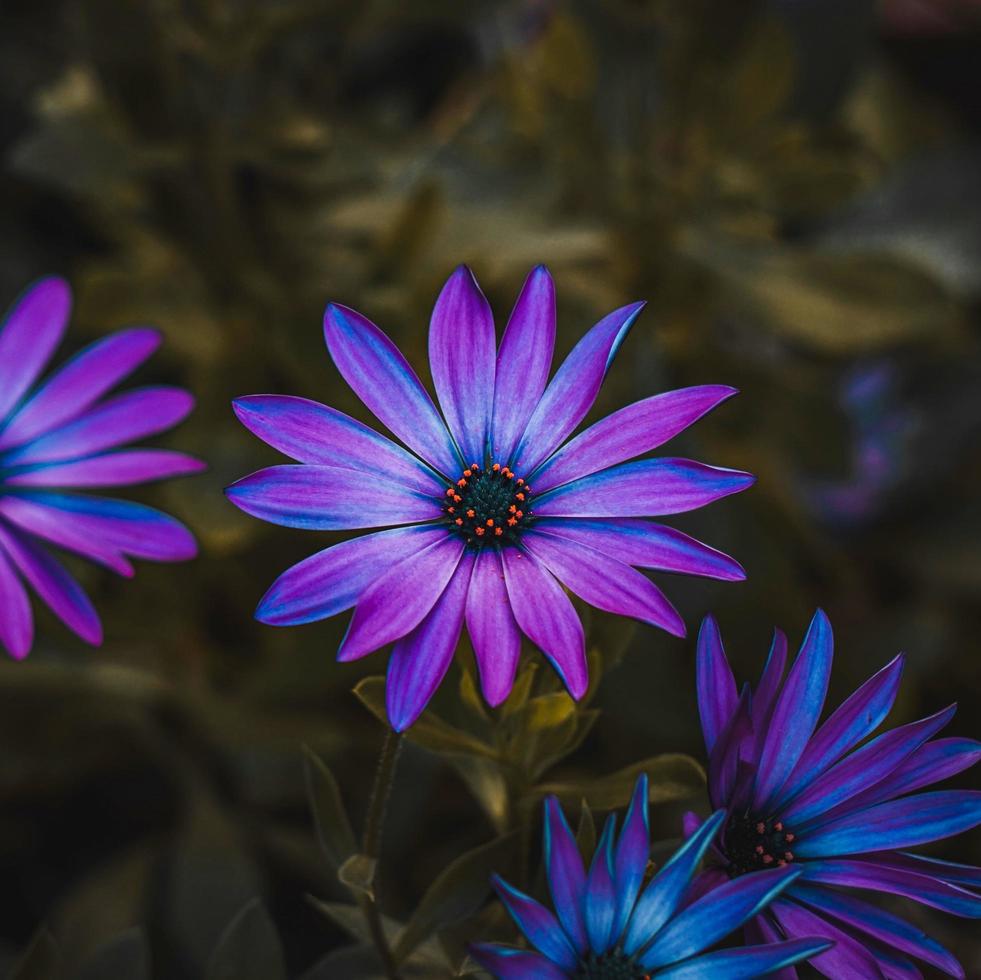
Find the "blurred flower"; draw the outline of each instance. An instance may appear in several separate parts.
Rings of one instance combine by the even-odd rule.
[[[619,841],[615,840],[616,816],[609,816],[587,873],[576,842],[555,797],[548,797],[545,807],[544,842],[546,867],[555,913],[495,876],[495,888],[512,918],[538,952],[482,943],[471,949],[478,962],[502,980],[561,980],[568,977],[616,980],[646,980],[651,977],[699,980],[757,977],[799,962],[828,948],[828,942],[802,939],[776,944],[725,950],[699,955],[763,909],[801,874],[794,868],[774,869],[763,875],[736,879],[689,904],[693,875],[726,816],[721,809],[705,822],[646,885],[650,849],[648,823],[648,781],[643,774],[638,780]]]
[[[29,288],[9,312],[0,331],[0,641],[15,658],[27,656],[33,642],[33,619],[25,584],[30,586],[70,629],[90,644],[100,644],[103,634],[100,619],[83,589],[41,543],[42,539],[130,577],[134,574],[129,557],[161,561],[187,560],[196,554],[196,543],[188,530],[176,520],[149,507],[127,501],[63,492],[67,489],[125,486],[199,471],[204,464],[184,454],[160,449],[117,449],[121,444],[165,431],[184,419],[194,404],[188,392],[168,386],[145,387],[99,400],[154,352],[162,339],[157,331],[144,328],[123,330],[88,346],[33,391],[29,391],[63,337],[72,301],[66,281],[48,277]]]
[[[814,966],[828,977],[919,976],[907,953],[955,977],[965,976],[953,955],[910,923],[857,897],[851,889],[888,892],[965,917],[981,918],[981,896],[967,886],[981,886],[981,870],[911,854],[902,849],[949,837],[981,823],[981,792],[951,790],[908,795],[971,766],[981,757],[981,743],[962,738],[930,739],[952,719],[954,705],[930,717],[884,733],[855,748],[882,723],[896,699],[903,663],[901,654],[861,686],[814,732],[825,701],[833,654],[831,625],[819,610],[782,687],[787,651],[786,639],[778,630],[758,686],[738,693],[714,620],[706,618],[699,635],[697,659],[699,708],[709,760],[709,790],[712,807],[725,807],[726,821],[714,851],[718,866],[704,872],[699,891],[755,877],[750,873],[791,864],[803,873],[784,894],[746,928],[748,941],[772,941],[810,935],[834,940],[835,946],[814,960]],[[697,818],[687,817],[687,832],[697,826]]]
[[[750,486],[753,476],[672,457],[623,462],[657,448],[735,392],[724,385],[690,388],[644,399],[600,421],[562,446],[592,406],[608,368],[643,304],[631,304],[606,316],[584,337],[547,384],[555,337],[555,290],[547,269],[539,266],[528,276],[497,351],[492,313],[471,272],[462,266],[452,274],[435,304],[429,338],[430,365],[443,417],[399,350],[379,328],[352,309],[330,304],[325,315],[326,344],[343,377],[368,408],[411,452],[336,410],[296,397],[265,395],[237,399],[235,413],[254,434],[302,464],[269,467],[237,482],[226,493],[246,513],[286,526],[335,531],[408,524],[342,542],[284,572],[260,602],[256,618],[272,625],[304,624],[356,607],[338,659],[353,661],[395,640],[388,673],[387,708],[392,726],[401,731],[418,717],[448,669],[465,620],[473,644],[486,700],[496,706],[511,692],[523,632],[545,653],[574,697],[582,697],[589,684],[582,625],[563,586],[593,605],[684,635],[684,623],[658,588],[632,565],[738,581],[745,576],[738,562],[670,528],[635,518],[689,511]]]

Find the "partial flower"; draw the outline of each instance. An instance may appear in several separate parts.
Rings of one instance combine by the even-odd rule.
[[[474,958],[500,980],[586,980],[649,980],[654,977],[675,980],[730,980],[767,975],[827,950],[827,941],[806,939],[705,952],[762,910],[793,883],[801,872],[793,868],[772,869],[765,874],[737,879],[692,902],[693,877],[726,816],[719,810],[650,878],[647,776],[640,776],[619,839],[614,814],[608,818],[588,870],[584,866],[577,844],[555,797],[546,799],[544,837],[545,863],[554,912],[495,876],[493,882],[501,900],[534,950],[482,943],[472,948]]]
[[[684,635],[684,622],[663,594],[638,567],[739,581],[745,574],[736,561],[671,528],[641,518],[693,510],[751,485],[751,475],[678,458],[631,459],[649,453],[735,393],[725,386],[694,387],[647,398],[609,416],[568,440],[596,400],[603,378],[643,304],[625,306],[602,319],[576,346],[549,382],[555,334],[555,299],[552,278],[543,266],[529,273],[498,347],[491,310],[469,269],[460,266],[442,289],[432,316],[429,339],[430,367],[442,415],[403,355],[379,328],[356,311],[331,303],[323,320],[327,347],[340,373],[368,408],[407,448],[333,409],[295,396],[260,395],[238,399],[234,411],[251,431],[301,465],[273,465],[228,487],[228,496],[241,510],[272,523],[317,530],[388,528],[329,547],[285,572],[261,600],[256,615],[261,622],[284,626],[320,620],[355,607],[338,659],[352,661],[394,642],[388,673],[387,704],[391,724],[400,731],[417,719],[447,670],[465,622],[472,641],[484,696],[494,706],[511,692],[523,633],[543,651],[575,698],[588,687],[583,628],[565,588],[592,605]]]
[[[946,838],[981,824],[981,792],[951,790],[915,792],[971,767],[981,756],[981,743],[963,738],[933,738],[953,717],[955,706],[865,740],[883,723],[897,696],[903,664],[901,654],[870,678],[819,726],[832,665],[833,646],[831,625],[819,610],[785,679],[787,642],[778,630],[758,684],[738,692],[715,621],[706,618],[698,638],[697,671],[698,701],[709,764],[709,791],[712,807],[725,809],[725,824],[710,855],[716,866],[704,873],[699,889],[727,888],[775,868],[797,868],[801,873],[784,894],[746,928],[747,941],[756,942],[822,935],[836,944],[812,962],[826,977],[919,977],[921,973],[910,957],[920,959],[951,976],[964,977],[963,968],[949,951],[910,923],[860,896],[862,892],[889,892],[962,917],[981,918],[981,870],[915,854],[905,849]],[[697,819],[689,814],[686,831],[697,827]]]
[[[135,574],[129,558],[163,561],[187,560],[196,554],[196,543],[188,530],[173,518],[144,505],[74,491],[136,484],[200,471],[204,464],[184,454],[162,449],[120,449],[123,444],[163,432],[184,419],[194,403],[188,392],[170,386],[148,386],[104,397],[158,348],[162,338],[156,330],[141,328],[124,330],[91,344],[34,388],[67,328],[71,302],[69,286],[60,278],[46,278],[32,285],[13,306],[0,328],[0,643],[14,658],[26,657],[33,643],[34,621],[27,590],[28,585],[72,631],[91,645],[102,642],[102,624],[88,596],[45,545],[52,544],[130,577]]]

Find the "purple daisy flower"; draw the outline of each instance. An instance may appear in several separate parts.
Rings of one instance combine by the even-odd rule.
[[[866,740],[887,717],[898,691],[903,664],[902,654],[872,676],[819,726],[832,664],[832,629],[824,613],[817,612],[785,681],[787,641],[778,630],[758,686],[738,693],[715,621],[705,619],[698,640],[697,664],[699,709],[709,762],[709,793],[712,806],[724,808],[727,817],[713,854],[716,866],[703,873],[700,890],[753,878],[757,871],[791,865],[803,872],[790,888],[746,929],[748,942],[775,941],[809,935],[832,939],[836,945],[813,961],[826,977],[903,978],[922,976],[909,957],[919,958],[951,976],[964,977],[963,968],[949,951],[911,924],[858,896],[855,890],[892,893],[964,917],[981,918],[981,870],[906,852],[907,848],[942,839],[981,824],[981,792],[951,790],[914,792],[971,767],[981,756],[981,743],[962,738],[932,738],[951,720],[956,706]],[[696,828],[698,820],[689,814],[686,831]]]
[[[196,472],[204,464],[183,454],[161,449],[118,449],[122,444],[165,431],[181,421],[194,406],[189,393],[169,386],[149,386],[102,398],[152,354],[162,341],[158,331],[144,328],[124,330],[91,344],[31,391],[62,338],[68,322],[72,296],[65,280],[49,277],[32,285],[13,306],[0,328],[0,642],[14,658],[24,658],[33,644],[34,623],[26,586],[30,587],[77,636],[96,646],[102,641],[102,624],[88,596],[42,542],[54,544],[131,578],[134,573],[129,557],[161,561],[187,560],[196,554],[196,544],[188,529],[172,518],[144,505],[67,491],[128,485]]]
[[[420,714],[445,674],[465,622],[475,650],[484,697],[494,706],[506,699],[513,682],[523,632],[544,652],[576,699],[588,685],[583,629],[563,586],[590,604],[684,635],[684,623],[663,594],[637,567],[737,580],[745,577],[739,563],[677,531],[639,518],[693,510],[751,485],[751,475],[673,457],[628,461],[656,448],[735,393],[726,386],[695,387],[647,398],[609,416],[565,442],[593,405],[607,370],[643,304],[624,306],[594,325],[548,382],[555,335],[555,301],[553,281],[544,266],[531,271],[497,347],[492,313],[470,270],[461,266],[450,276],[435,305],[429,335],[430,366],[443,416],[400,351],[380,329],[356,311],[331,303],[323,320],[327,347],[341,374],[361,400],[407,449],[334,409],[304,399],[270,394],[236,400],[236,415],[253,433],[302,465],[270,466],[235,483],[226,492],[241,510],[272,523],[317,530],[389,528],[329,547],[283,573],[260,602],[256,618],[271,625],[299,625],[355,609],[337,657],[352,661],[393,642],[386,703],[392,726],[403,731]]]
[[[545,865],[555,913],[496,876],[493,880],[499,897],[535,951],[484,943],[471,948],[474,958],[500,980],[649,980],[654,977],[675,980],[732,980],[768,975],[820,953],[831,945],[825,940],[804,939],[704,953],[763,909],[801,874],[796,868],[773,869],[764,874],[739,878],[691,902],[693,880],[697,867],[712,844],[726,815],[719,810],[691,836],[649,881],[648,777],[640,776],[618,840],[614,815],[608,818],[588,871],[556,798],[546,799],[544,830]]]

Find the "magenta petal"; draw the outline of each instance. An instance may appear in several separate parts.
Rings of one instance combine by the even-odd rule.
[[[469,551],[462,556],[449,583],[425,618],[410,632],[395,643],[389,662],[386,686],[386,703],[389,720],[395,732],[402,732],[413,724],[427,705],[449,668],[462,630],[467,594],[475,556]]]
[[[463,463],[444,423],[418,377],[395,345],[375,324],[355,311],[336,304],[329,304],[325,313],[324,328],[327,347],[339,371],[354,392],[376,417],[406,445],[446,476],[451,477],[462,471]]]
[[[711,758],[718,737],[726,729],[736,710],[738,697],[735,680],[724,650],[717,623],[711,615],[704,619],[699,631],[696,648],[697,694],[700,717],[707,754]]]
[[[659,458],[622,464],[581,479],[536,497],[534,511],[537,516],[572,517],[630,517],[655,516],[687,512],[704,506],[726,496],[743,491],[755,482],[755,478],[744,472],[713,467],[690,460],[673,458]]]
[[[155,449],[119,451],[64,463],[40,464],[25,471],[15,473],[5,479],[8,486],[39,487],[106,487],[132,485],[199,472],[206,467],[202,461],[178,452]]]
[[[422,492],[442,492],[444,484],[430,468],[389,439],[341,412],[310,400],[293,396],[255,395],[236,399],[233,403],[234,412],[244,426],[269,445],[299,462],[355,469],[377,476],[382,471],[388,478]]]
[[[361,594],[346,635],[338,652],[338,660],[343,661],[358,659],[386,644],[404,636],[416,627],[433,607],[448,584],[461,559],[465,543],[455,535],[446,534],[442,539],[400,561],[395,561],[388,570]]]
[[[165,386],[155,386],[128,391],[105,401],[57,429],[5,455],[4,465],[21,465],[63,461],[94,454],[103,450],[165,431],[184,419],[194,406],[193,396],[181,389]]]
[[[42,385],[15,414],[0,434],[0,451],[36,438],[77,417],[156,351],[161,341],[161,332],[148,328],[134,328],[116,333],[92,344],[65,364]]]
[[[571,591],[593,606],[615,614],[632,617],[659,627],[677,636],[685,636],[685,625],[681,617],[659,589],[639,571],[600,552],[551,533],[529,530],[523,535],[522,544]]]
[[[582,625],[570,600],[554,577],[533,557],[514,548],[508,548],[502,551],[505,579],[512,609],[519,627],[541,650],[554,666],[572,696],[578,700],[584,695],[588,687],[588,671]]]
[[[60,342],[67,324],[71,303],[70,291],[66,281],[52,277],[38,281],[27,289],[15,303],[0,326],[0,420],[3,420],[37,378]]]
[[[231,502],[248,514],[275,524],[314,530],[346,530],[427,521],[440,517],[441,512],[435,498],[396,484],[383,481],[371,483],[361,471],[336,467],[287,464],[260,470],[232,484],[225,492]]]
[[[503,335],[497,358],[492,435],[494,458],[502,462],[510,462],[514,449],[545,389],[553,355],[556,327],[555,287],[548,270],[540,265],[531,271],[522,288]]]
[[[473,461],[483,463],[493,408],[495,375],[495,332],[492,312],[471,271],[465,266],[459,266],[444,285],[436,302],[431,319],[429,339],[429,355],[432,378],[444,417],[467,463]]]
[[[92,645],[100,645],[103,637],[102,627],[98,616],[88,597],[79,585],[60,564],[39,546],[19,534],[10,532],[0,525],[0,545],[20,573],[52,611],[74,632],[81,638]]]
[[[488,703],[495,707],[504,701],[511,692],[520,654],[521,635],[509,601],[500,553],[494,548],[483,548],[477,554],[469,588],[466,609],[466,623],[473,647],[483,694]]]
[[[527,473],[532,471],[560,445],[586,415],[596,398],[608,368],[644,304],[636,303],[617,310],[605,317],[582,338],[557,371],[531,416],[514,455],[515,472]]]
[[[31,648],[33,640],[33,618],[28,595],[18,575],[0,545],[0,643],[13,658],[20,660],[27,656]]]
[[[632,404],[602,419],[571,440],[528,477],[540,493],[642,455],[664,444],[721,403],[737,393],[735,389],[725,386],[702,386],[663,393]]]

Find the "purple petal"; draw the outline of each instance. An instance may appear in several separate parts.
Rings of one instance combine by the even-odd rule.
[[[325,312],[324,327],[327,347],[341,375],[370,411],[406,445],[446,476],[451,477],[462,471],[464,463],[429,395],[400,351],[380,329],[356,311],[331,303]]]
[[[935,875],[948,881],[981,888],[981,868],[928,856],[903,852],[899,852],[885,856],[873,854],[862,859],[875,862],[882,860],[898,867],[906,867],[919,873]]]
[[[475,555],[468,551],[463,554],[449,583],[425,618],[410,632],[395,643],[390,657],[386,685],[386,703],[389,720],[395,732],[403,732],[413,724],[426,707],[449,668],[462,630],[466,600]]]
[[[514,548],[507,548],[502,553],[505,580],[512,610],[519,627],[539,648],[551,662],[572,696],[578,700],[584,695],[588,687],[588,671],[582,625],[570,600],[554,577],[533,557]]]
[[[567,974],[551,961],[535,953],[487,944],[476,944],[470,947],[471,954],[476,961],[500,980],[567,980]]]
[[[485,547],[478,552],[471,579],[466,608],[466,622],[478,668],[483,695],[490,705],[496,707],[506,699],[512,688],[520,654],[521,634],[510,606],[501,558],[498,550]]]
[[[746,577],[741,565],[733,559],[673,528],[641,519],[629,518],[598,520],[559,518],[543,518],[536,521],[536,527],[585,545],[629,565],[663,571],[702,576],[729,581],[741,581]]]
[[[644,304],[636,303],[614,311],[599,322],[582,338],[557,371],[532,414],[515,452],[515,472],[530,473],[560,445],[586,415],[594,402],[610,364]]]
[[[727,873],[722,867],[715,865],[709,865],[697,873],[684,896],[685,903],[690,904],[719,887],[730,879]]]
[[[119,332],[93,343],[67,362],[40,387],[15,414],[0,435],[0,451],[28,442],[77,417],[154,353],[160,345],[162,337],[159,331],[148,328],[135,328]]]
[[[515,923],[528,939],[531,944],[550,960],[566,970],[574,970],[579,960],[567,937],[553,914],[537,901],[511,886],[497,875],[493,875],[492,879],[496,891]]]
[[[39,546],[20,534],[9,532],[0,525],[0,546],[26,581],[62,622],[82,639],[93,645],[101,644],[103,636],[100,620],[88,597],[79,585],[58,562]]]
[[[464,549],[464,542],[458,536],[447,534],[442,539],[390,566],[388,570],[360,595],[352,619],[338,653],[338,661],[348,661],[358,659],[386,644],[405,636],[423,620],[439,599],[460,562]]]
[[[615,857],[615,876],[617,899],[617,908],[610,935],[615,939],[621,936],[631,914],[645,876],[650,855],[650,847],[648,813],[648,776],[642,773],[638,778],[617,847]]]
[[[843,816],[808,833],[795,848],[795,854],[802,858],[841,856],[914,846],[955,835],[981,824],[981,791],[935,791],[884,803]]]
[[[25,471],[13,473],[4,480],[10,486],[41,487],[104,487],[132,485],[199,472],[206,468],[202,461],[181,453],[158,449],[119,451],[65,463],[40,464]]]
[[[128,391],[109,399],[80,415],[72,421],[23,446],[4,455],[4,464],[10,466],[64,461],[93,454],[170,429],[188,415],[194,404],[193,396],[181,389],[165,386],[155,386]]]
[[[800,651],[791,669],[775,708],[761,753],[758,778],[753,804],[757,812],[764,810],[771,799],[776,796],[803,753],[816,725],[824,704],[833,656],[833,637],[830,623],[823,611],[818,610],[811,622]]]
[[[586,886],[586,876],[576,842],[556,798],[550,795],[545,802],[544,843],[544,855],[551,896],[558,918],[576,950],[581,953],[588,947],[584,919],[584,902]]]
[[[23,659],[30,651],[33,640],[33,618],[28,595],[17,573],[0,546],[0,643],[15,660]]]
[[[531,271],[522,288],[503,335],[497,358],[492,432],[494,458],[501,462],[510,461],[514,449],[545,389],[553,355],[556,326],[555,291],[552,279],[547,269],[540,265]]]
[[[437,299],[431,319],[429,339],[429,354],[432,377],[441,408],[450,430],[467,461],[484,461],[493,409],[495,380],[495,332],[492,312],[471,271],[465,266],[460,266],[451,275]]]
[[[669,515],[697,509],[724,497],[744,490],[755,482],[755,478],[744,472],[713,467],[686,459],[658,458],[622,464],[551,491],[535,499],[534,510],[537,517],[631,517]]]
[[[3,420],[37,378],[60,342],[67,324],[71,303],[70,289],[63,279],[51,277],[36,282],[23,293],[8,312],[0,328],[0,420]]]
[[[735,799],[737,790],[741,788],[746,773],[747,757],[751,752],[755,740],[751,717],[751,689],[746,683],[742,690],[736,707],[726,725],[719,733],[709,758],[708,775],[709,798],[713,806],[734,805],[745,801]]]
[[[753,693],[751,713],[753,728],[758,734],[758,745],[761,752],[764,743],[766,732],[777,698],[787,661],[787,638],[781,630],[775,629],[768,656],[761,675],[760,681]]]
[[[744,928],[744,935],[747,944],[775,944],[785,941],[783,936],[773,920],[765,913],[749,921]],[[789,966],[767,975],[767,980],[799,980],[798,972],[793,966]],[[814,940],[789,940],[793,942],[809,942]]]
[[[711,756],[718,737],[728,724],[735,711],[738,700],[738,696],[734,677],[726,656],[716,620],[710,615],[703,620],[698,636],[696,648],[697,693],[700,718],[707,755]]]
[[[535,471],[529,478],[540,493],[568,483],[649,452],[668,441],[722,402],[736,394],[736,390],[725,386],[703,386],[669,392],[648,398],[623,408],[591,426],[560,449]]]
[[[522,545],[554,574],[567,588],[591,605],[615,614],[629,616],[662,628],[674,635],[682,637],[686,634],[684,621],[660,590],[639,571],[600,552],[553,534],[536,530],[528,530],[522,537]]]
[[[255,618],[269,625],[288,626],[322,620],[354,606],[362,592],[389,569],[398,556],[415,553],[446,537],[445,529],[439,526],[419,525],[403,528],[396,528],[365,535],[336,544],[291,567],[276,580],[259,603]]]
[[[299,464],[286,464],[260,470],[232,484],[225,492],[229,499],[244,512],[269,522],[285,526],[317,530],[347,530],[434,520],[442,515],[435,498],[387,481],[372,481],[361,471],[335,467]]]
[[[612,933],[617,906],[617,900],[614,878],[614,858],[613,845],[616,819],[612,813],[607,819],[588,874],[584,907],[584,916],[590,950],[597,953],[605,953],[615,938]]]
[[[776,972],[802,962],[830,948],[830,943],[812,940],[796,940],[785,942],[724,950],[698,957],[677,966],[658,972],[658,980],[739,980],[764,976],[774,978]]]
[[[233,403],[234,412],[244,426],[269,445],[299,462],[347,468],[370,473],[375,480],[382,472],[385,478],[426,493],[441,493],[445,485],[430,468],[387,438],[345,414],[314,401],[292,396],[256,395],[236,399]]]

